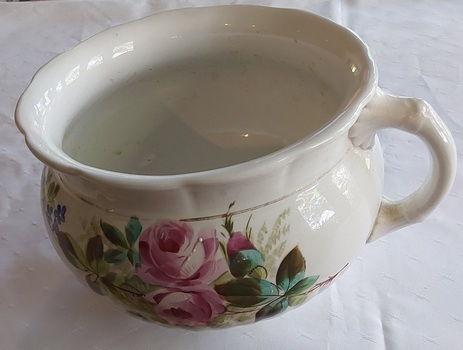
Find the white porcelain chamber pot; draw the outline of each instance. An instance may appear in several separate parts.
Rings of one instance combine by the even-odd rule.
[[[223,327],[254,322],[288,311],[317,295],[348,267],[366,243],[399,228],[423,220],[447,194],[455,177],[456,153],[451,134],[431,107],[422,100],[390,96],[377,87],[377,70],[365,44],[351,31],[316,15],[295,10],[237,5],[186,9],[165,12],[104,31],[60,55],[40,69],[18,103],[15,120],[33,154],[45,164],[41,188],[41,202],[46,227],[58,254],[83,283],[134,315],[160,324],[194,328]],[[383,198],[383,161],[376,131],[383,128],[396,128],[419,136],[429,149],[431,164],[425,183],[413,194],[396,202]]]

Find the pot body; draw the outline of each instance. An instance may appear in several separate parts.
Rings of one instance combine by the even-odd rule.
[[[448,193],[456,173],[456,151],[450,132],[426,102],[387,95],[377,87],[377,71],[366,46],[353,32],[318,16],[296,10],[246,6],[220,6],[167,12],[107,30],[55,58],[38,72],[16,106],[16,122],[32,152],[45,164],[41,189],[43,214],[51,240],[62,259],[93,291],[106,296],[134,315],[166,325],[201,328],[249,323],[277,315],[310,299],[330,284],[354,259],[367,241],[426,217]],[[391,126],[420,136],[431,151],[431,169],[423,185],[413,194],[395,203],[383,198],[383,163],[376,130]]]
[[[45,167],[42,182],[42,208],[50,238],[64,262],[94,291],[107,296],[129,312],[145,319],[165,324],[194,327],[220,327],[252,322],[281,313],[310,299],[330,284],[350,263],[364,246],[374,224],[382,198],[383,164],[379,142],[371,151],[354,147],[346,135],[318,152],[312,151],[301,170],[309,175],[317,159],[329,160],[326,171],[293,184],[291,191],[281,174],[288,178],[289,169],[264,177],[209,187],[206,195],[199,186],[149,191],[142,194],[132,189],[115,187],[104,189],[99,185]]]

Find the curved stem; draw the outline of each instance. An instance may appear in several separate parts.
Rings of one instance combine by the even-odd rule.
[[[330,276],[325,280],[316,284],[310,289],[302,294],[307,295],[317,289],[323,286],[332,282],[349,264],[348,262],[342,269],[338,271],[335,275],[331,276]]]
[[[103,284],[107,285],[107,283],[109,284],[114,288],[133,295],[144,297],[146,295],[140,291],[136,288],[129,284],[125,283],[123,285],[131,286],[129,287],[133,289],[134,290],[130,290],[114,284],[109,281],[104,279],[104,277],[103,277],[94,271],[92,270],[89,271],[93,273],[93,274],[97,276],[96,280],[95,278],[95,284],[100,278],[103,282]]]

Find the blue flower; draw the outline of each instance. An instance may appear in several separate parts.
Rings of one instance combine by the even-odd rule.
[[[52,226],[51,224],[51,229],[54,234],[57,234],[59,230],[59,226],[56,217],[55,220],[54,219]]]
[[[65,205],[62,206],[58,204],[56,209],[54,211],[54,215],[58,223],[58,225],[60,225],[65,222],[65,217],[66,209],[67,209]]]

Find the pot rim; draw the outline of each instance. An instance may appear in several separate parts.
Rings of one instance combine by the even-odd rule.
[[[356,120],[364,106],[368,103],[375,93],[378,81],[377,69],[367,45],[358,35],[349,29],[328,19],[313,13],[296,9],[280,8],[250,5],[217,5],[219,6],[198,7],[177,9],[161,12],[124,24],[119,25],[105,30],[92,36],[52,59],[38,70],[18,101],[15,113],[15,120],[17,127],[25,137],[26,144],[35,157],[48,166],[64,174],[73,175],[88,179],[93,182],[141,188],[161,186],[165,188],[173,188],[190,184],[213,184],[224,183],[241,179],[254,178],[271,172],[289,165],[303,153],[316,149],[336,139],[347,132]],[[302,16],[306,20],[316,21],[332,28],[350,38],[357,47],[367,65],[367,72],[359,88],[350,99],[345,109],[335,116],[330,122],[315,133],[276,151],[254,159],[234,165],[197,172],[169,175],[145,175],[124,173],[102,169],[84,164],[70,157],[62,150],[50,150],[44,142],[42,135],[45,131],[37,123],[34,117],[33,91],[45,80],[48,70],[56,64],[57,60],[71,55],[82,48],[83,44],[87,45],[104,37],[114,35],[117,31],[130,30],[131,26],[155,20],[160,15],[174,16],[178,13],[187,13],[191,16],[196,14],[204,16],[207,12],[221,11],[230,12],[232,17],[233,11],[255,11],[255,17],[267,14],[280,12],[292,16]]]

